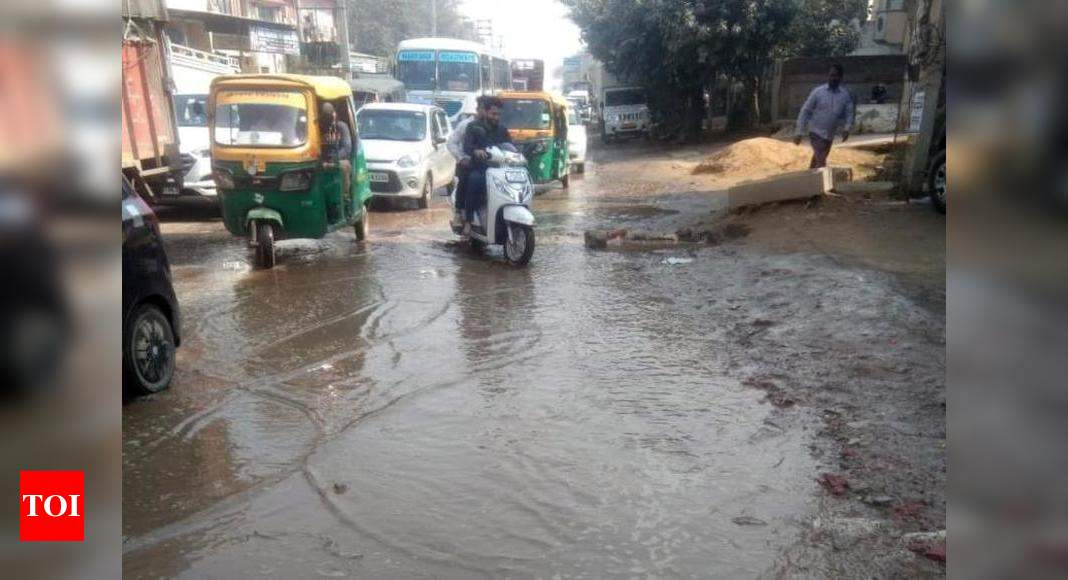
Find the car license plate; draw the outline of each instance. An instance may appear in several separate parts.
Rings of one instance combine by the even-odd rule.
[[[369,172],[369,179],[371,182],[384,183],[389,181],[389,177],[388,174],[379,172]]]
[[[634,123],[623,123],[622,125],[622,129],[632,129],[636,128],[636,124]]]
[[[167,184],[163,186],[161,191],[162,195],[169,196],[178,196],[180,192],[176,185]]]

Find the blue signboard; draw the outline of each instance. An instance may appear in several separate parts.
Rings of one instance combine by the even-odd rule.
[[[399,52],[397,57],[399,61],[434,61],[434,52],[429,50],[428,51],[416,50],[404,50]]]
[[[476,54],[471,52],[460,52],[440,51],[438,58],[439,62],[468,63],[477,63],[478,59]]]

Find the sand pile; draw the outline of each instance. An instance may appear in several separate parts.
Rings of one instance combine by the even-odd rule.
[[[761,137],[743,140],[727,146],[710,155],[693,169],[692,173],[714,175],[728,179],[757,179],[782,173],[807,169],[811,159],[812,151],[806,142],[796,146],[791,142]],[[837,142],[828,159],[828,165],[853,167],[855,179],[862,179],[871,174],[882,162],[884,155],[862,150],[837,147]]]

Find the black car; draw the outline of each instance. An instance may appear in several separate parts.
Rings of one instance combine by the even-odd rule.
[[[176,348],[180,345],[180,316],[178,303],[172,286],[170,267],[163,245],[157,216],[124,177],[122,197],[122,220],[123,236],[122,259],[123,293],[123,382],[124,392],[143,394],[158,392],[168,386],[174,373]]]

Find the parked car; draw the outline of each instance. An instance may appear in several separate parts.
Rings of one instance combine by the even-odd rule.
[[[572,167],[576,173],[584,173],[585,169],[587,146],[587,129],[579,111],[571,110],[569,114],[568,140],[569,144],[569,155]]]
[[[169,386],[175,367],[175,352],[180,343],[180,311],[172,285],[170,267],[163,245],[157,216],[144,200],[135,193],[133,187],[124,176],[122,187],[122,222],[123,236],[122,259],[123,310],[122,314],[123,378],[124,393],[145,394],[161,391]]]
[[[364,106],[357,113],[358,136],[365,152],[371,189],[374,196],[382,198],[404,197],[417,199],[420,208],[427,208],[434,190],[440,187],[452,188],[457,162],[448,151],[445,145],[451,126],[446,114],[441,108],[430,105],[399,103],[372,103]]]

